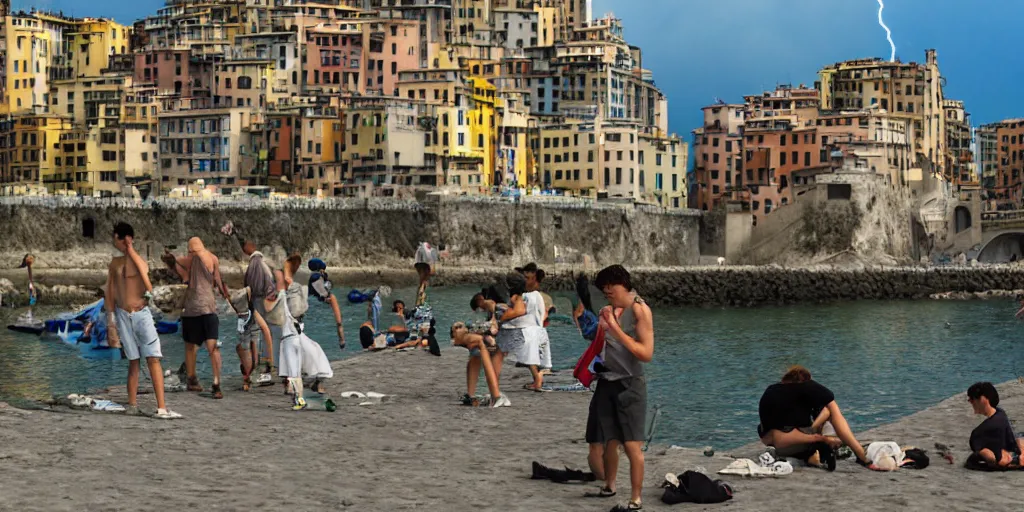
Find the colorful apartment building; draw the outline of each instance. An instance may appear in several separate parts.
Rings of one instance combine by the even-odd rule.
[[[300,195],[401,195],[446,188],[458,193],[486,194],[510,188],[556,187],[568,191],[674,208],[685,206],[685,177],[679,170],[689,147],[668,133],[667,101],[643,63],[641,50],[625,41],[622,21],[610,15],[593,20],[589,0],[337,0],[280,2],[268,0],[167,1],[154,14],[127,26],[105,19],[68,17],[41,12],[0,14],[0,114],[6,128],[0,149],[3,185],[24,184],[95,195],[160,194],[202,182],[226,195],[257,184]],[[601,155],[601,166],[556,169],[540,161],[542,131],[599,132],[593,151]],[[40,133],[60,146],[39,154],[30,136],[22,143],[21,132],[43,123]],[[572,127],[579,112],[592,112],[601,118]],[[604,162],[604,153],[624,159]]]

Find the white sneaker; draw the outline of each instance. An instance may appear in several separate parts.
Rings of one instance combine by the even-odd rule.
[[[511,407],[511,402],[505,395],[501,395],[497,399],[492,406],[492,408],[507,407]]]
[[[261,373],[255,382],[259,385],[263,385],[272,383],[273,379],[272,375],[269,373]]]
[[[158,409],[156,413],[153,417],[157,419],[164,419],[168,420],[175,419],[180,419],[184,417],[181,414],[171,411],[168,409]]]

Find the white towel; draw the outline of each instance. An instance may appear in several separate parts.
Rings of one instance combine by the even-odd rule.
[[[757,477],[776,477],[788,475],[793,472],[793,467],[788,461],[779,461],[774,463],[770,466],[764,467],[749,459],[737,459],[718,472],[719,474],[734,475]]]
[[[894,442],[872,442],[866,448],[866,453],[867,457],[875,466],[884,471],[892,471],[897,469],[905,458],[905,454],[898,444]]]

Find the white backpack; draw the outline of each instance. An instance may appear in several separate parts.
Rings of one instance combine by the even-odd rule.
[[[293,282],[286,291],[286,298],[289,311],[294,318],[300,318],[308,311],[308,295],[306,287],[299,282]]]

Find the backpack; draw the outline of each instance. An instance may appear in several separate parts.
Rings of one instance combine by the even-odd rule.
[[[286,292],[286,298],[289,311],[293,317],[300,318],[306,313],[309,307],[308,302],[308,295],[306,287],[294,281],[288,288]]]
[[[712,480],[705,474],[693,471],[687,471],[678,475],[679,487],[668,485],[665,490],[661,499],[666,504],[675,504],[689,502],[703,504],[721,503],[732,499],[734,493],[730,485],[720,480]]]

